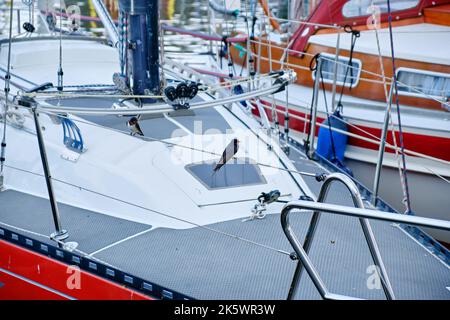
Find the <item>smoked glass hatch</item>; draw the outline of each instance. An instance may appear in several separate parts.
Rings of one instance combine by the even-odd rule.
[[[261,184],[267,183],[258,166],[249,159],[247,158],[237,158],[230,161],[217,171],[215,173],[213,168],[217,165],[215,161],[204,162],[187,165],[186,168],[190,173],[208,189],[216,189],[236,187]]]

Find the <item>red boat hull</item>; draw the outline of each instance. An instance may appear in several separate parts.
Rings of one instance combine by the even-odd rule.
[[[74,299],[93,300],[147,300],[152,298],[140,293],[77,268],[60,262],[45,256],[9,243],[5,241],[0,240],[0,300],[14,300],[18,299],[27,300],[70,300]]]

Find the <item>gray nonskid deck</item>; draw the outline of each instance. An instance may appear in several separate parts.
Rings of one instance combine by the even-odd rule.
[[[151,228],[151,226],[128,221],[59,203],[59,209],[63,228],[68,230],[70,237],[67,241],[75,241],[79,243],[78,249],[86,253],[91,253],[100,249],[110,244]],[[0,193],[0,222],[8,225],[27,230],[46,236],[48,236],[55,231],[49,200],[20,192],[12,190],[7,190]],[[38,240],[51,243],[51,240],[39,236]]]
[[[165,229],[158,229],[101,252],[96,257],[113,263],[134,273],[176,290],[200,299],[282,299],[286,298],[296,263],[286,255],[199,228],[177,231]],[[368,275],[367,268],[373,264],[358,221],[350,218],[323,215],[311,251],[311,258],[332,292],[370,299],[384,299],[383,290],[368,290],[367,285]],[[450,299],[450,293],[446,288],[450,279],[450,270],[412,240],[398,228],[387,223],[377,222],[372,224],[375,235],[384,235],[377,239],[397,297],[403,299]],[[239,220],[216,224],[209,227],[283,250],[292,251],[281,230],[278,215],[268,215],[266,219],[247,222]],[[308,277],[304,275],[297,299],[315,299],[320,298]],[[300,239],[304,237],[310,214],[293,214],[291,218],[292,224]]]
[[[64,205],[59,206],[64,227],[70,231],[70,241],[79,241],[79,249],[89,253],[100,250],[94,257],[144,279],[190,296],[201,299],[286,299],[296,263],[285,254],[222,234],[225,233],[235,235],[272,248],[291,252],[292,248],[283,234],[278,213],[268,215],[265,219],[243,222],[239,219],[207,226],[223,233],[215,232],[197,227],[185,230],[176,230],[160,228],[145,232],[151,227]],[[367,284],[370,274],[368,269],[373,264],[358,220],[353,218],[323,214],[321,218],[310,256],[331,292],[369,299],[385,299],[382,289],[369,289]],[[374,221],[371,223],[397,298],[404,299],[450,299],[450,269],[398,227],[389,223]],[[0,222],[48,235],[54,230],[48,200],[10,190],[0,192]],[[299,239],[304,239],[311,213],[292,213],[290,219]],[[343,185],[337,184],[330,189],[328,202],[345,205],[352,205],[350,197]],[[319,295],[306,273],[302,277],[297,299],[320,299]],[[322,168],[317,167],[314,163],[300,159],[299,154],[292,152],[296,167],[304,171],[324,172]],[[321,185],[312,178],[305,178],[313,192],[317,193]]]

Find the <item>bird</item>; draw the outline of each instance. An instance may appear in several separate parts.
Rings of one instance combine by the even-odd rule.
[[[144,135],[140,127],[137,117],[135,117],[133,116],[127,123],[127,125],[130,129],[131,132],[130,133],[132,136],[137,135],[144,136]]]
[[[223,152],[223,153],[220,159],[217,163],[213,170],[215,172],[217,172],[221,168],[238,152],[239,146],[240,141],[236,138],[234,138],[227,146]]]

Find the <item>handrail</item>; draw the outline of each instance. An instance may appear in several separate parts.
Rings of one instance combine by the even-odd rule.
[[[75,107],[53,106],[40,104],[39,109],[49,112],[54,112],[56,113],[65,112],[73,114],[96,115],[118,115],[141,114],[159,114],[173,111],[174,108],[165,103],[152,105],[151,107],[117,109],[113,109],[82,107]],[[275,83],[262,89],[250,91],[242,94],[225,97],[218,101],[216,100],[193,103],[189,106],[191,110],[200,109],[224,105],[257,97],[275,93],[283,88],[287,83],[291,83],[295,77],[295,74],[287,73],[285,75],[275,77],[278,79],[283,79],[279,83]],[[30,94],[24,93],[23,96],[32,97],[36,96],[36,93]]]
[[[327,177],[320,191],[317,202],[311,201],[298,200],[287,203],[283,208],[281,214],[281,222],[284,232],[300,260],[295,271],[293,281],[289,292],[288,299],[292,299],[296,291],[303,267],[305,268],[319,292],[324,299],[346,299],[351,297],[336,295],[329,292],[313,264],[309,259],[308,254],[320,216],[320,212],[349,216],[359,218],[374,261],[379,266],[381,275],[381,281],[386,294],[387,298],[395,298],[373,235],[367,219],[373,219],[412,225],[435,228],[450,231],[450,221],[390,213],[376,210],[365,209],[357,187],[351,179],[344,175],[339,173],[333,173]],[[313,210],[314,212],[304,243],[303,247],[295,235],[289,223],[289,214],[294,209],[300,209]],[[340,181],[347,187],[351,194],[353,201],[357,207],[350,207],[338,205],[322,203],[328,192],[330,184],[334,181]]]
[[[369,222],[367,219],[360,218],[360,221],[366,241],[375,264],[380,269],[381,282],[386,295],[387,299],[396,299],[391,285],[377,244]],[[347,188],[351,194],[354,205],[360,208],[364,208],[364,204],[362,200],[358,189],[351,179],[339,172],[328,175],[321,188],[317,202],[322,203],[326,198],[331,184],[336,181],[342,182]],[[320,216],[320,211],[315,210],[304,241],[303,250],[308,255]],[[294,297],[303,268],[303,264],[299,262],[297,266],[287,299],[291,299]],[[287,238],[291,241],[290,236],[285,231]],[[283,215],[282,217],[282,225],[283,223]],[[292,232],[292,236],[296,236]]]
[[[54,193],[52,178],[49,167],[45,145],[38,114],[36,106],[31,108],[33,115],[38,143],[39,150],[46,182],[47,189],[49,197],[55,229],[55,232],[51,234],[50,238],[58,242],[58,246],[62,245],[59,242],[64,240],[68,238],[69,236],[68,232],[62,228],[58,206]],[[6,118],[5,121],[6,124]]]
[[[331,204],[313,202],[311,201],[297,200],[287,203],[284,208],[291,210],[295,207],[298,209],[315,210],[319,210],[322,212],[353,217],[364,218],[410,225],[432,228],[446,231],[450,231],[450,221],[416,216],[394,213],[371,209],[363,209],[344,206]]]

